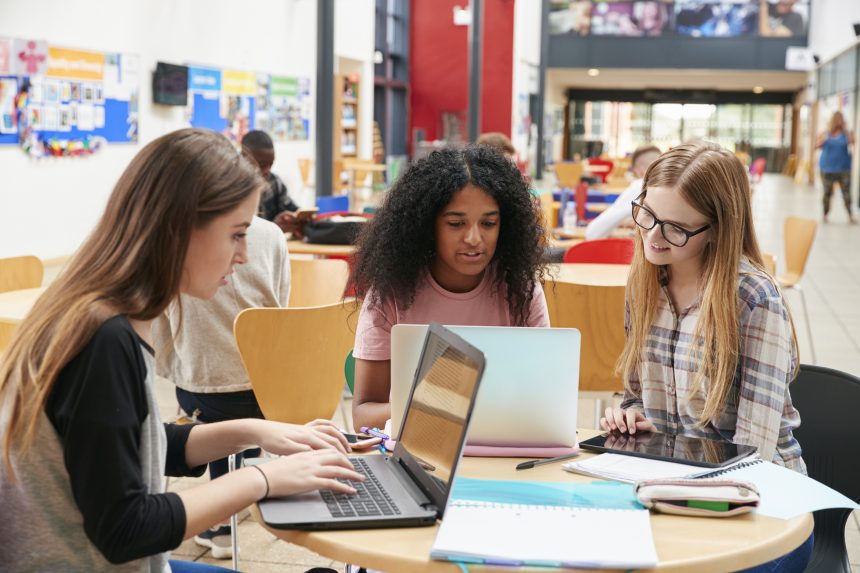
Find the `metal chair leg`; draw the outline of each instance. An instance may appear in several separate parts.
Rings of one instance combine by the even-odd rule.
[[[237,513],[230,516],[231,536],[232,570],[239,571],[238,546],[238,524]],[[236,470],[236,455],[231,453],[228,457],[228,471],[231,472]]]
[[[807,306],[805,299],[805,295],[803,291],[800,287],[800,285],[795,285],[794,289],[800,294],[804,317],[806,324],[807,334],[809,342],[811,355],[813,364],[817,364],[817,361],[814,346],[814,342],[811,328],[811,324],[808,313]]]

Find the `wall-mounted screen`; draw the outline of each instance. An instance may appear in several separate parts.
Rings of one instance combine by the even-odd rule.
[[[621,2],[595,2],[592,7],[591,18],[591,34],[597,36],[659,37],[671,29],[671,20],[673,13],[671,2],[652,0],[640,0]]]
[[[549,28],[550,34],[563,34],[572,33],[579,36],[586,36],[589,34],[592,6],[591,0],[553,0],[550,5],[549,20]]]
[[[759,29],[759,0],[675,0],[675,30],[678,34],[693,37],[743,37],[757,34]]]
[[[808,27],[810,7],[809,0],[762,0],[761,27],[761,35],[769,37],[793,37],[806,36]]]
[[[158,104],[184,106],[187,104],[188,91],[188,67],[184,66],[158,62],[153,77],[153,101]]]

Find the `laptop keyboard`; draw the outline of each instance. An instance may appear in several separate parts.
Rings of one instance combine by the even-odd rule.
[[[366,478],[362,483],[343,479],[338,480],[353,487],[357,491],[357,495],[348,495],[327,491],[320,491],[322,498],[326,504],[330,514],[335,517],[395,516],[400,514],[401,512],[370,469],[363,458],[352,458],[351,461],[356,472],[363,474]]]

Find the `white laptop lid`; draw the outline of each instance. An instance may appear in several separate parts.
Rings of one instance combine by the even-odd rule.
[[[482,351],[486,357],[486,368],[473,413],[467,440],[471,445],[573,447],[576,443],[576,429],[581,335],[577,329],[466,326],[447,326],[451,330]],[[403,416],[427,329],[426,325],[397,324],[391,330],[391,407],[393,436],[399,436]]]

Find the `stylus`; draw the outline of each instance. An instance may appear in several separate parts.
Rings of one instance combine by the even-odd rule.
[[[521,463],[516,466],[516,470],[530,469],[536,466],[562,461],[576,457],[580,454],[578,453],[574,453],[557,457],[545,459],[533,460]]]

